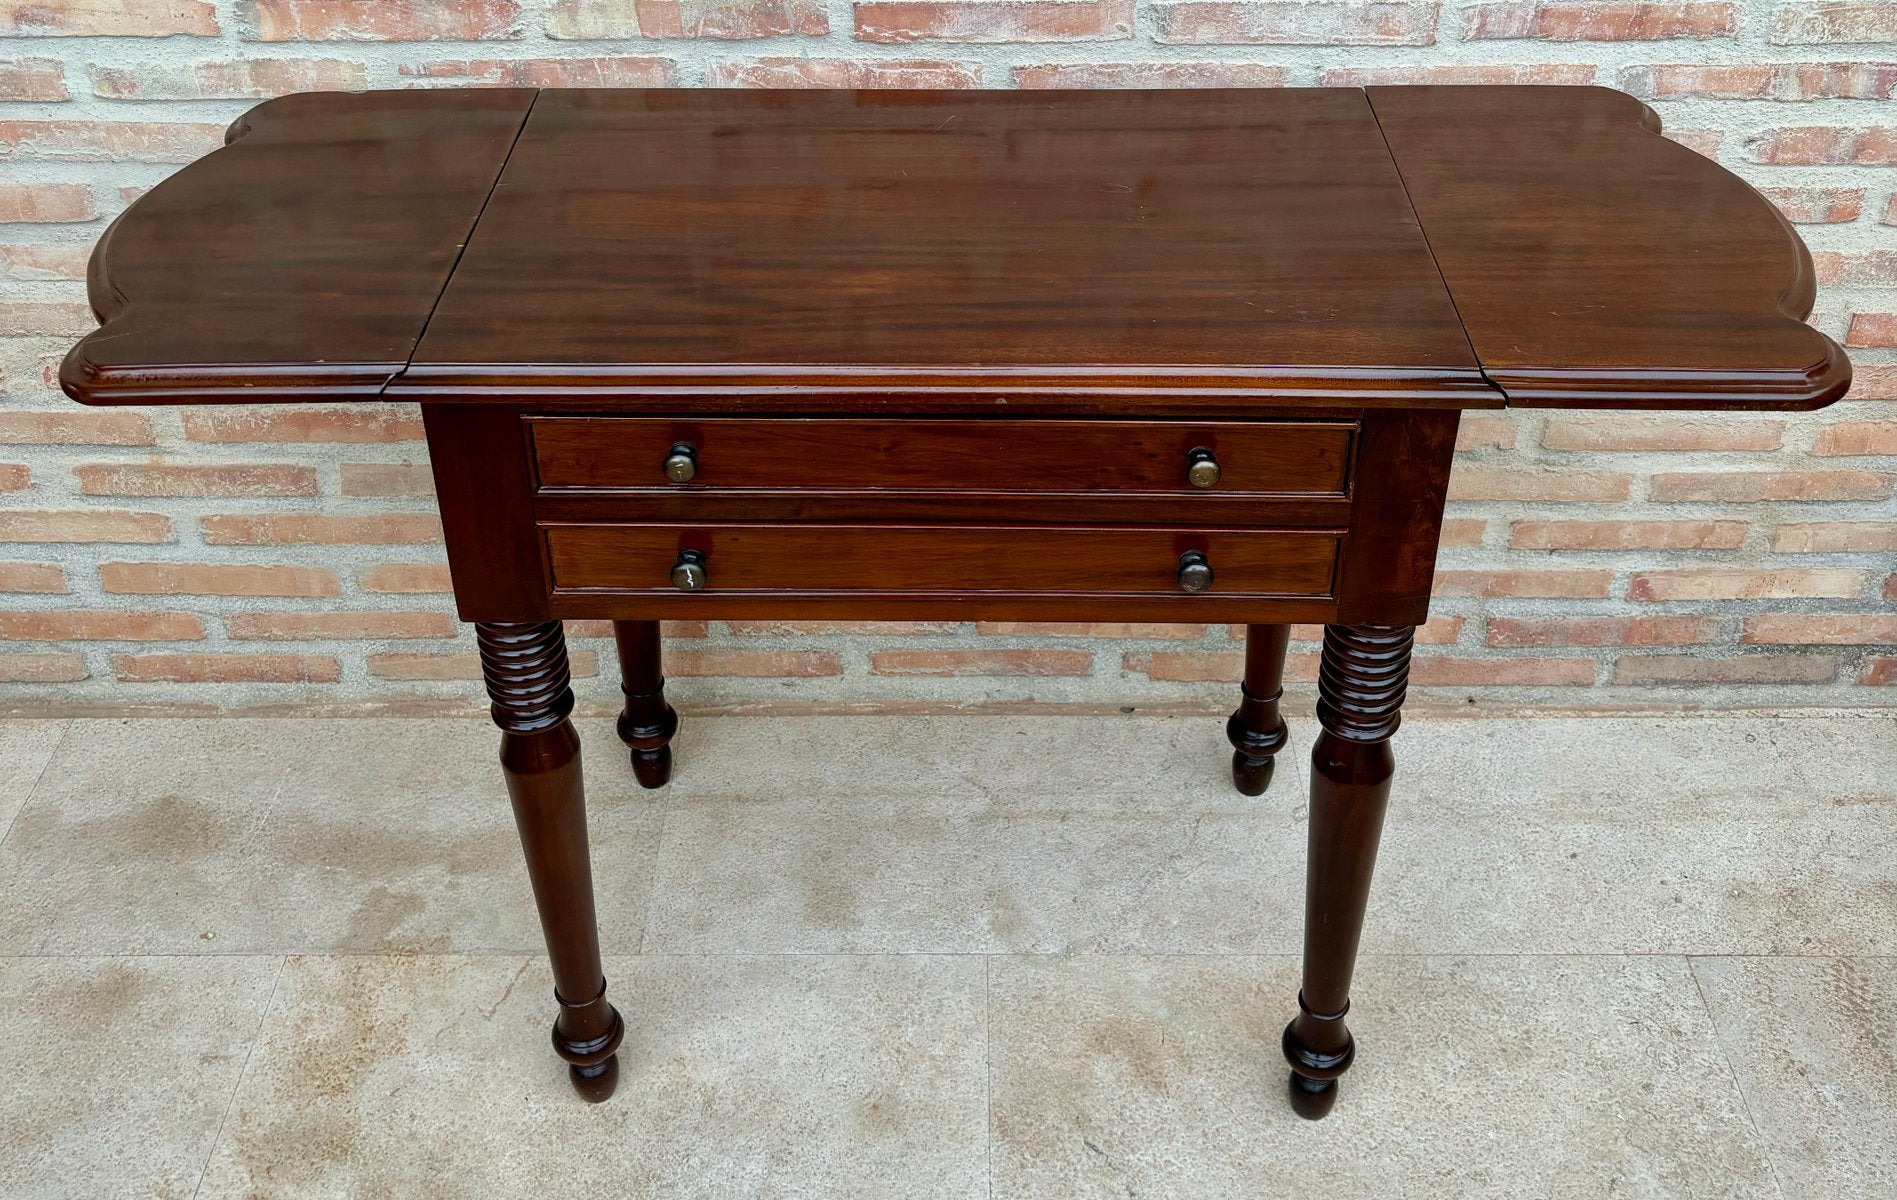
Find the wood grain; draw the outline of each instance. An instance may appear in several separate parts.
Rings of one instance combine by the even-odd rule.
[[[1372,104],[1484,370],[1517,407],[1802,409],[1819,407],[1841,397],[1850,381],[1850,365],[1838,345],[1805,324],[1816,288],[1810,254],[1777,209],[1735,175],[1659,134],[1660,122],[1648,108],[1622,93],[1591,87],[1382,87],[1369,89]]]

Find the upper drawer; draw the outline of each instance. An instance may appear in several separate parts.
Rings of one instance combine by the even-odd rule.
[[[963,493],[991,492],[1342,496],[1345,492],[1355,421],[1153,422],[1106,420],[856,420],[825,418],[739,419],[544,416],[528,418],[539,485],[544,490],[676,491],[735,489],[814,491],[890,490]],[[675,482],[665,471],[668,457],[687,456],[689,481]]]

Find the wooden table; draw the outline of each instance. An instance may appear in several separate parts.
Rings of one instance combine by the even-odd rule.
[[[666,782],[677,717],[663,698],[659,618],[787,618],[1234,622],[1249,626],[1242,699],[1228,726],[1239,790],[1262,793],[1286,731],[1278,710],[1288,622],[1323,622],[1302,992],[1283,1042],[1297,1111],[1321,1117],[1355,1051],[1343,1018],[1386,801],[1415,625],[1424,621],[1459,412],[1508,406],[1628,409],[1810,409],[1843,395],[1850,367],[1836,344],[1802,324],[1814,297],[1810,255],[1774,208],[1737,178],[1658,134],[1653,114],[1623,94],[1590,87],[1061,93],[505,90],[292,96],[262,104],[232,126],[229,144],[142,196],[103,236],[90,265],[91,304],[103,322],[64,362],[64,388],[85,404],[421,402],[460,616],[476,626],[507,781],[558,986],[553,1045],[587,1099],[612,1093],[624,1023],[604,994],[562,619],[612,619],[625,678],[620,734],[645,787]]]

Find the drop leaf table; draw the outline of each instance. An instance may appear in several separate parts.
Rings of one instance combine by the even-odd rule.
[[[1297,1111],[1323,1116],[1355,1051],[1343,1017],[1387,798],[1414,627],[1424,620],[1459,413],[1506,407],[1741,410],[1818,408],[1844,394],[1850,367],[1837,345],[1804,324],[1815,295],[1810,256],[1784,219],[1740,179],[1660,135],[1653,113],[1623,94],[1585,87],[1378,87],[1359,89],[1088,92],[766,92],[506,89],[285,96],[237,120],[226,145],[143,195],[104,234],[90,262],[90,301],[103,326],[72,349],[60,376],[70,396],[92,405],[420,403],[459,614],[476,628],[506,779],[556,980],[555,1050],[588,1100],[612,1093],[624,1021],[605,996],[562,620],[614,621],[626,703],[618,728],[642,785],[665,783],[677,718],[662,694],[660,618],[970,619],[1237,623],[1249,626],[1244,683],[1228,728],[1238,789],[1261,794],[1286,735],[1278,704],[1288,622],[1324,623],[1310,815],[1303,987],[1283,1041]]]

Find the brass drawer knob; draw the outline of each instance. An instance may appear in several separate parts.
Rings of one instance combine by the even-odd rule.
[[[689,443],[680,442],[673,445],[662,464],[663,471],[667,479],[675,483],[683,483],[691,481],[697,473],[696,448]]]
[[[1220,481],[1221,471],[1213,451],[1204,447],[1197,447],[1188,452],[1187,478],[1191,485],[1198,488],[1207,489],[1214,487]]]
[[[1202,592],[1210,588],[1214,579],[1214,574],[1205,554],[1198,551],[1190,551],[1181,556],[1177,579],[1182,590],[1192,593]]]
[[[701,552],[694,550],[681,550],[675,564],[671,570],[670,577],[674,585],[682,591],[698,591],[706,587],[708,580],[705,556]]]

